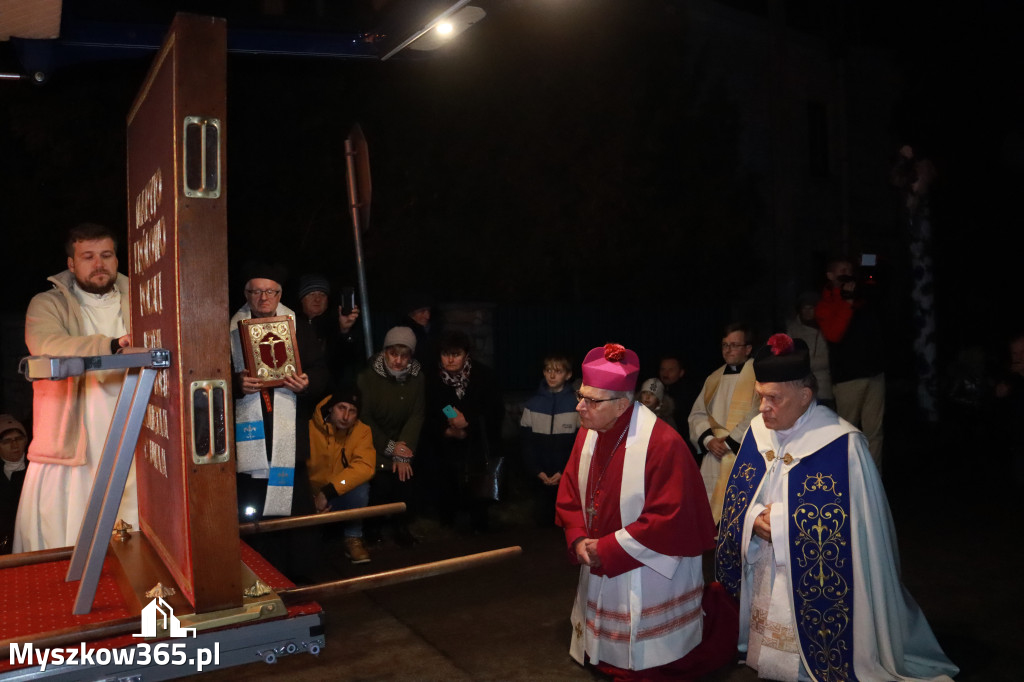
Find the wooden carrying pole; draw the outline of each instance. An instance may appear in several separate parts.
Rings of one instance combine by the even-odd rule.
[[[74,548],[72,545],[66,547],[54,548],[29,552],[0,556],[0,570],[42,563],[59,561],[71,558]]]
[[[243,536],[266,532],[273,532],[303,527],[320,525],[403,513],[406,509],[405,503],[399,502],[350,510],[303,516],[298,516],[243,524],[239,524],[239,533]],[[74,548],[70,546],[37,551],[0,556],[0,570],[68,559],[72,556]]]
[[[467,569],[476,568],[520,555],[523,550],[518,545],[494,550],[396,569],[389,571],[320,584],[278,590],[277,594],[287,604],[302,603],[375,588],[387,586]]]
[[[301,603],[371,589],[463,570],[477,568],[520,555],[522,551],[518,545],[379,573],[315,585],[278,590],[277,594],[286,603]],[[136,616],[94,626],[64,628],[21,638],[8,639],[0,641],[0,660],[8,660],[11,645],[32,642],[37,649],[60,647],[130,634],[138,631],[139,621]]]
[[[407,510],[404,502],[372,506],[350,510],[323,513],[312,515],[290,517],[240,524],[239,533],[243,536],[266,532],[271,532],[338,522],[350,521],[373,517],[399,514]]]

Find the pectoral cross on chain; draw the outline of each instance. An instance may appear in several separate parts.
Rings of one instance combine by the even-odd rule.
[[[596,515],[596,505],[593,501],[591,504],[587,506],[585,510],[587,517],[587,527],[588,529],[593,527],[594,519]]]

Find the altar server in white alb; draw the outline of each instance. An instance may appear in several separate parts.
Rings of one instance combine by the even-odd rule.
[[[716,559],[716,577],[740,602],[739,650],[761,678],[776,680],[948,680],[959,671],[942,651],[920,609],[900,581],[897,543],[885,493],[862,432],[815,401],[816,385],[805,342],[777,333],[755,355],[754,366],[761,409],[743,440],[726,491]]]
[[[19,505],[13,548],[16,553],[75,545],[124,376],[126,370],[103,370],[55,381],[44,380],[33,382],[33,437],[27,452],[29,463]],[[70,230],[66,244],[67,270],[48,278],[54,288],[32,297],[26,316],[26,345],[31,355],[72,356],[110,355],[129,346],[128,278],[117,272],[116,240],[111,229],[86,222]],[[117,517],[138,528],[138,511],[133,461]]]
[[[571,619],[573,630],[570,653],[581,665],[587,658],[601,671],[617,680],[678,680],[696,678],[735,658],[735,613],[707,622],[703,613],[712,606],[704,596],[701,554],[713,547],[714,524],[696,465],[681,436],[642,404],[633,400],[639,366],[636,354],[615,343],[591,350],[583,362],[578,408],[582,426],[559,486],[556,521],[564,530],[570,557],[581,565],[579,584]]]

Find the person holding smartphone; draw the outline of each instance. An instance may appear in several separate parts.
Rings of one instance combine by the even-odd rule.
[[[355,368],[360,366],[365,356],[355,328],[360,312],[355,300],[354,287],[342,287],[336,314],[331,314],[331,293],[330,284],[326,277],[318,274],[306,274],[300,278],[298,291],[301,312],[296,315],[296,324],[309,332],[316,340],[328,363],[331,381],[335,385],[354,382]]]
[[[489,501],[476,496],[470,485],[472,474],[483,471],[489,459],[499,455],[501,421],[504,414],[504,405],[492,369],[471,357],[472,345],[469,335],[459,330],[450,330],[443,333],[439,341],[440,355],[437,365],[427,376],[427,407],[424,434],[435,468],[431,489],[436,498],[440,520],[443,525],[456,526],[462,517],[468,517],[469,529],[474,532],[489,531],[488,509]]]

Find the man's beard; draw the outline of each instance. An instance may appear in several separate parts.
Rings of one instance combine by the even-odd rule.
[[[76,275],[75,277],[76,283],[80,289],[88,293],[99,295],[104,295],[114,290],[116,282],[115,278],[111,275],[107,284],[103,286],[96,285],[86,281],[84,281]]]

